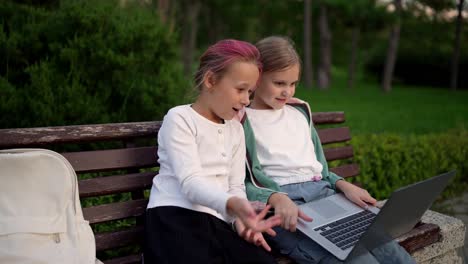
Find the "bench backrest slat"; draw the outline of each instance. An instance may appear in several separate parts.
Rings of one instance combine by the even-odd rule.
[[[83,209],[83,213],[85,217],[91,224],[123,219],[126,218],[139,216],[143,214],[146,208],[148,201],[147,199],[142,199],[140,200],[132,200],[124,202],[115,203],[100,205],[89,207]]]
[[[341,147],[329,148],[324,149],[324,153],[327,160],[328,161],[339,160],[343,159],[352,158],[353,156],[353,150],[352,146],[345,146]]]
[[[136,242],[142,242],[143,238],[143,230],[144,230],[143,226],[136,226],[128,229],[107,233],[101,233],[95,234],[96,245],[96,249],[98,252],[101,251],[120,247],[130,245]]]
[[[340,176],[344,178],[346,178],[356,176],[360,174],[359,166],[358,164],[352,163],[353,164],[349,164],[338,166],[339,167],[330,168],[330,172],[331,171]]]
[[[90,179],[80,180],[79,183],[79,192],[81,198],[105,195],[125,192],[141,190],[147,189],[151,187],[153,177],[158,173],[154,172],[144,172],[142,173],[137,173],[122,175],[99,177]]]
[[[106,124],[81,125],[31,128],[7,129],[0,129],[0,149],[56,144],[73,143],[77,142],[81,143],[85,143],[103,141],[125,140],[134,138],[151,137],[155,137],[163,121],[153,121],[149,122],[136,122],[128,123]],[[311,114],[314,124],[334,124],[343,123],[345,119],[343,112],[320,112]]]
[[[315,125],[328,124],[337,124],[344,123],[345,121],[345,117],[344,112],[338,111],[336,112],[318,112],[312,113],[312,118],[313,122]]]
[[[349,127],[339,127],[338,128],[334,128],[316,129],[322,144],[327,144],[332,143],[343,142],[347,141],[351,139]]]
[[[114,170],[134,168],[144,168],[157,166],[157,148],[154,146],[150,147],[129,148],[123,149],[101,150],[79,152],[62,153],[69,161],[77,173]]]
[[[31,146],[71,143],[85,143],[105,141],[126,140],[134,138],[150,137],[154,137],[162,124],[161,120],[152,122],[136,122],[128,123],[106,124],[84,125],[47,127],[10,129],[0,129],[0,148],[15,148]]]

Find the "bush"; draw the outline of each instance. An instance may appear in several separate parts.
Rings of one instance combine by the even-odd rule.
[[[182,102],[188,85],[182,74],[175,35],[169,32],[154,12],[138,6],[121,8],[116,1],[62,1],[56,9],[45,9],[17,4],[10,1],[0,3],[0,57],[4,58],[4,62],[0,66],[0,111],[2,115],[0,127],[22,127],[151,120],[160,119],[169,108]]]
[[[392,191],[400,187],[452,170],[457,170],[456,177],[444,192],[443,197],[452,196],[464,190],[468,184],[468,130],[458,129],[446,133],[426,135],[406,136],[385,134],[359,135],[354,137],[351,142],[355,151],[355,161],[360,165],[361,173],[355,180],[361,183],[373,195],[378,199],[388,198]]]

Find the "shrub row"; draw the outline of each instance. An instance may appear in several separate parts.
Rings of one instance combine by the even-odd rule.
[[[355,151],[355,160],[360,166],[361,171],[359,176],[354,179],[361,183],[373,195],[378,199],[388,198],[392,191],[400,187],[423,180],[447,171],[457,170],[456,176],[441,196],[446,198],[462,192],[468,185],[468,129],[455,129],[445,133],[435,134],[406,136],[387,134],[357,135],[351,141]]]

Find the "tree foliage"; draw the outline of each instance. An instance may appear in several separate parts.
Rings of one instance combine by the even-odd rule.
[[[427,17],[406,17],[402,23],[400,44],[398,54],[398,59],[395,69],[395,79],[400,82],[410,85],[420,85],[436,87],[448,87],[450,82],[450,63],[453,46],[454,25],[452,21],[440,21],[438,20],[426,21]],[[383,59],[385,55],[385,46],[378,43],[372,50],[366,64],[366,68],[369,74],[377,76],[382,72],[383,63]],[[459,72],[462,73],[468,71],[468,50],[462,44],[459,63]],[[460,73],[458,83],[459,88],[468,88],[468,76],[461,74]],[[468,36],[468,28],[464,27],[462,34],[464,36]]]
[[[50,9],[20,4],[9,1],[0,5],[0,56],[3,60],[0,66],[0,127],[18,127],[130,121],[161,119],[166,110],[181,101],[188,85],[181,73],[179,62],[176,36],[170,33],[160,22],[155,13],[137,6],[129,6],[123,9],[114,1],[63,1],[57,9]]]

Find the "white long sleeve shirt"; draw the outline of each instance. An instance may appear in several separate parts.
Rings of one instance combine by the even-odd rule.
[[[238,121],[226,120],[224,124],[217,124],[200,115],[189,105],[183,105],[172,108],[165,116],[158,135],[158,154],[160,166],[159,175],[154,176],[148,208],[163,206],[176,206],[211,214],[225,221],[232,221],[232,217],[227,214],[226,209],[227,200],[233,196],[246,198],[244,181],[245,175],[245,154],[246,156],[244,133],[241,125]]]
[[[323,166],[316,158],[314,145],[311,139],[311,134],[309,125],[305,116],[292,106],[287,105],[278,110],[272,109],[265,109],[259,110],[250,108],[246,108],[246,112],[255,135],[256,147],[258,158],[264,172],[278,184],[283,185],[321,179]]]

